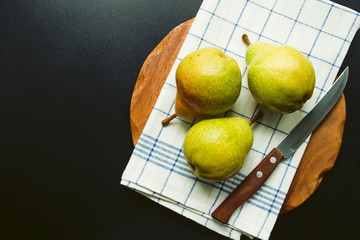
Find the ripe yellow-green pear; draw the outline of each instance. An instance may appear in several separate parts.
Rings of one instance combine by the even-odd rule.
[[[219,49],[214,47],[207,47],[191,53],[184,57],[177,68],[176,73],[176,81],[177,91],[175,103],[175,114],[162,122],[164,126],[176,116],[185,120],[190,120],[200,115],[214,115],[226,112],[231,108],[238,98],[241,90],[241,71],[236,61]]]
[[[212,182],[223,181],[233,176],[239,171],[243,164],[245,158],[252,146],[253,142],[253,133],[249,123],[244,119],[240,117],[230,117],[226,118],[216,118],[203,120],[194,125],[185,136],[183,148],[184,155],[190,167],[196,176],[204,180]]]
[[[307,100],[311,98],[315,85],[315,72],[312,64],[306,56],[294,48],[286,45],[277,45],[259,41],[251,44],[246,35],[243,35],[243,40],[247,43],[248,47],[246,53],[246,63],[248,66],[248,86],[253,96],[258,103],[266,108],[276,112],[287,113],[293,112],[301,108]]]

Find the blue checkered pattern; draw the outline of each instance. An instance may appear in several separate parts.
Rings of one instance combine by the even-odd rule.
[[[211,213],[226,197],[251,171],[291,130],[315,105],[328,90],[336,76],[353,38],[360,25],[360,14],[330,1],[320,0],[205,0],[199,10],[177,58],[170,72],[148,121],[123,174],[121,183],[147,196],[151,199],[219,233],[234,239],[239,238],[241,233],[268,240],[296,170],[306,147],[306,140],[292,157],[280,163],[276,170],[254,196],[253,196],[234,213],[227,225],[222,225],[211,218]],[[246,47],[241,38],[245,32],[253,42],[260,40],[277,44],[287,44],[296,48],[308,57],[313,64],[317,78],[316,85],[313,96],[300,111],[285,115],[264,111],[264,118],[252,126],[254,133],[254,143],[241,171],[232,178],[223,182],[211,183],[198,179],[189,168],[182,151],[183,140],[189,128],[205,117],[199,117],[191,121],[186,121],[176,118],[165,129],[160,122],[173,113],[176,93],[175,72],[180,61],[190,52],[209,46],[217,47],[237,61],[243,76],[242,90],[239,98],[231,110],[216,117],[237,116],[250,119],[260,108],[251,95],[247,85],[247,67],[245,63]]]

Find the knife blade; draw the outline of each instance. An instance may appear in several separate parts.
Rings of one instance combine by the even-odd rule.
[[[226,224],[235,210],[252,196],[264,183],[274,170],[281,160],[286,159],[292,156],[296,150],[306,139],[334,106],[339,99],[346,85],[350,68],[346,67],[330,89],[316,105],[293,129],[283,140],[279,145],[270,151],[270,152],[238,186],[215,210],[212,214],[212,217],[225,224]]]

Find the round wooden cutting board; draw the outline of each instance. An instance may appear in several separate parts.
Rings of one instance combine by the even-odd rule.
[[[336,160],[341,146],[344,127],[346,116],[346,107],[344,94],[342,95],[338,102],[328,115],[313,133],[294,178],[280,213],[288,211],[295,208],[301,204],[316,190],[323,178],[324,173],[330,170],[333,166]],[[133,142],[134,146],[138,140],[155,103],[162,87],[169,73],[194,19],[192,19],[181,24],[172,30],[159,44],[150,54],[145,61],[140,71],[133,93],[131,102],[130,119]]]

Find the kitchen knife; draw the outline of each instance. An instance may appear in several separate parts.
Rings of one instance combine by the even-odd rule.
[[[347,67],[338,78],[330,89],[320,101],[316,105],[285,138],[277,147],[273,149],[224,201],[218,206],[212,214],[212,217],[225,224],[226,224],[234,211],[247,200],[260,188],[276,167],[281,160],[291,157],[296,150],[306,139],[318,125],[338,101],[346,85],[350,68]]]

